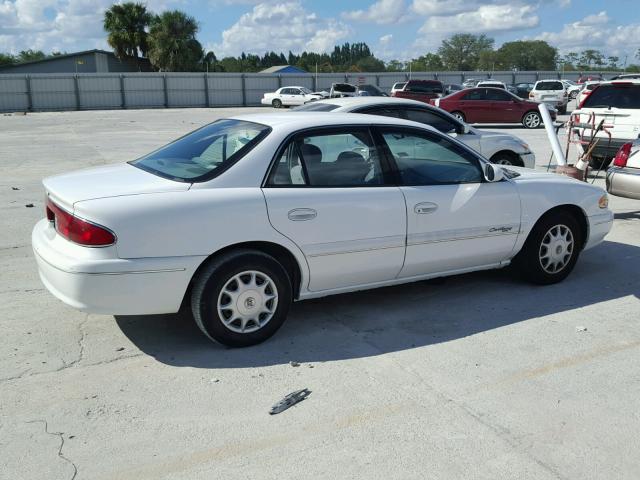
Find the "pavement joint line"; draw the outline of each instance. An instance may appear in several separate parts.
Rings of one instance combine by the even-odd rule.
[[[73,474],[70,480],[73,480],[77,477],[78,469],[75,463],[65,456],[62,452],[65,442],[64,436],[64,432],[49,432],[48,427],[48,422],[43,419],[33,420],[25,422],[30,424],[35,423],[42,423],[44,426],[44,430],[46,434],[58,437],[60,439],[60,443],[57,454],[60,458],[64,460],[68,463],[73,467]]]

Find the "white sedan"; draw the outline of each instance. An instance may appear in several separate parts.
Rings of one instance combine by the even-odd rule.
[[[540,285],[562,281],[572,270],[581,251],[601,242],[610,229],[614,218],[607,205],[607,194],[601,188],[563,176],[491,164],[461,142],[422,124],[393,118],[343,113],[319,115],[312,112],[244,115],[213,122],[133,162],[82,170],[45,179],[46,217],[36,224],[31,237],[40,276],[45,286],[63,302],[86,312],[120,315],[173,313],[188,304],[199,327],[210,338],[230,346],[248,346],[268,339],[283,323],[293,301],[515,264],[525,278]]]
[[[493,163],[505,165],[520,166],[535,168],[535,155],[530,149],[528,144],[514,135],[477,129],[463,122],[444,110],[419,101],[394,97],[351,97],[326,99],[296,107],[294,111],[337,112],[359,113],[407,119],[428,125],[459,140],[479,152]]]
[[[318,100],[323,98],[323,95],[319,93],[314,93],[306,87],[291,86],[279,88],[274,93],[265,93],[261,100],[261,104],[266,105],[270,105],[276,108],[280,108],[284,106],[298,106],[313,101]]]

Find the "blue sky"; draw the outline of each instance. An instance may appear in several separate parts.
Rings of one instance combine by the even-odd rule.
[[[574,0],[355,0],[348,1],[330,0],[147,0],[146,5],[155,12],[176,8],[183,10],[196,17],[200,24],[199,40],[209,50],[213,50],[217,56],[236,55],[242,52],[263,53],[267,50],[285,51],[328,50],[336,43],[364,41],[383,59],[405,59],[436,50],[442,39],[455,33],[484,33],[496,39],[497,46],[507,41],[522,39],[545,39],[563,53],[591,48],[599,49],[608,55],[629,56],[628,62],[640,63],[634,56],[640,47],[640,9],[637,0],[584,1]],[[114,2],[107,0],[0,0],[0,51],[18,51],[27,48],[71,51],[107,47],[101,24],[104,9]]]

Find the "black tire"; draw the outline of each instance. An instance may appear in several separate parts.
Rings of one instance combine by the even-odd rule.
[[[592,157],[589,161],[589,165],[592,170],[606,170],[610,164],[612,160],[611,158],[599,157]]]
[[[573,91],[569,94],[569,98],[572,100],[576,98],[578,94],[578,92],[577,91]]]
[[[205,335],[211,339],[230,347],[245,347],[258,344],[268,339],[279,329],[286,319],[292,300],[292,285],[286,270],[279,262],[272,257],[259,251],[242,249],[227,253],[215,259],[199,272],[195,279],[191,297],[191,307],[196,323]],[[222,315],[218,310],[218,300],[224,298],[223,288],[237,275],[249,271],[256,271],[273,282],[277,301],[271,317],[262,326],[258,326],[256,320],[250,321],[254,331],[238,332],[240,325],[225,325],[224,308]],[[254,308],[254,297],[247,297],[252,303],[248,308]],[[231,302],[237,310],[240,304]],[[259,306],[268,304],[257,300]],[[227,317],[227,321],[234,320]]]
[[[282,107],[282,101],[278,99],[274,99],[272,102],[272,107],[278,109]]]
[[[563,115],[567,113],[567,106],[563,106],[565,107],[559,107],[558,109],[558,113]]]
[[[546,285],[557,283],[565,279],[572,271],[578,258],[583,245],[582,231],[577,220],[571,213],[564,211],[557,211],[546,214],[539,220],[530,233],[522,249],[513,260],[513,265],[523,278],[535,284]],[[561,233],[560,227],[564,227],[571,232],[572,240],[572,246],[570,254],[566,257],[567,253],[555,252],[560,255],[565,255],[564,264],[554,272],[549,260],[544,261],[541,257],[550,252],[550,248],[543,248],[543,242],[546,242],[548,233],[555,234]]]
[[[522,123],[524,127],[528,129],[532,129],[539,128],[542,124],[542,119],[539,113],[535,111],[529,111],[524,114],[522,119]]]
[[[466,118],[463,112],[459,111],[458,111],[451,112],[451,116],[452,115],[460,120],[460,121],[465,122],[466,122]]]
[[[490,161],[495,164],[511,166],[524,166],[518,155],[512,152],[508,152],[499,152],[491,157]]]

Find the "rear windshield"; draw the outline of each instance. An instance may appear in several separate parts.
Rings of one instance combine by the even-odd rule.
[[[318,102],[311,102],[294,108],[291,110],[298,111],[310,111],[325,112],[332,111],[338,108],[340,106],[335,104],[330,103]]]
[[[634,84],[628,85],[601,85],[590,94],[584,101],[583,107],[598,108],[607,108],[612,107],[626,109],[640,109],[640,85]]]
[[[353,85],[349,84],[334,84],[333,86],[333,90],[337,91],[346,92],[356,92],[357,88]]]
[[[535,88],[537,90],[564,90],[564,87],[562,83],[557,81],[552,81],[548,82],[542,81],[537,84]]]
[[[132,165],[159,176],[173,180],[187,182],[203,181],[214,177],[226,170],[260,142],[270,131],[270,127],[252,122],[236,120],[219,120],[184,136],[173,142],[139,159],[130,162]]]

